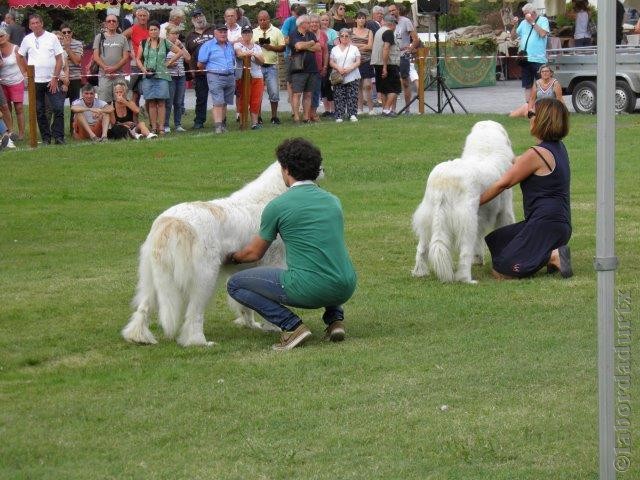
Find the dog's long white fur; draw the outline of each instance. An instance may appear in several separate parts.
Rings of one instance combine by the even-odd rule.
[[[419,240],[412,274],[419,277],[429,275],[430,268],[442,282],[457,281],[475,283],[471,276],[471,267],[474,260],[482,264],[484,256],[484,235],[488,229],[514,223],[511,189],[506,190],[493,200],[479,208],[480,195],[511,166],[514,156],[508,134],[499,123],[492,121],[482,121],[475,124],[467,138],[461,158],[437,164],[428,177],[424,198],[413,215],[413,228]],[[454,273],[454,253],[458,254],[458,265]]]
[[[176,339],[178,344],[185,346],[214,344],[206,340],[203,329],[205,309],[218,283],[223,283],[229,275],[241,267],[222,264],[227,255],[245,246],[258,231],[262,212],[269,201],[286,191],[279,164],[275,162],[264,171],[259,177],[228,197],[205,202],[192,202],[175,205],[158,216],[140,250],[138,287],[133,303],[135,310],[129,322],[122,331],[122,336],[129,342],[152,344],[158,343],[149,328],[150,316],[157,309],[159,322],[167,338]],[[253,311],[228,298],[229,304],[238,316],[234,322],[245,327],[267,330],[278,329],[267,322],[259,323],[254,320]],[[259,264],[285,267],[284,246],[280,240],[275,240]]]

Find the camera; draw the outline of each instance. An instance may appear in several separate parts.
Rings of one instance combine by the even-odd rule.
[[[259,46],[260,45],[270,44],[270,38],[266,38],[262,37],[258,39]]]
[[[154,69],[147,69],[147,73],[145,74],[145,78],[150,79],[155,77],[156,73]]]

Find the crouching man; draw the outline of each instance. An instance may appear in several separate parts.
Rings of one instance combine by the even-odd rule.
[[[256,262],[261,258],[279,233],[286,248],[287,269],[268,267],[251,268],[234,274],[228,281],[227,289],[230,296],[243,305],[256,311],[265,319],[283,330],[280,343],[273,345],[273,350],[289,350],[303,343],[312,334],[300,318],[284,305],[306,308],[324,308],[325,338],[331,341],[341,341],[345,337],[343,304],[351,297],[356,287],[356,275],[345,244],[342,207],[338,198],[318,187],[313,181],[320,175],[322,158],[319,149],[304,138],[286,140],[277,147],[276,152],[288,190],[268,204],[262,213],[260,231],[246,247],[229,255],[228,263]]]
[[[71,111],[74,115],[73,122],[73,137],[78,140],[87,139],[94,141],[102,141],[106,140],[110,122],[110,114],[113,110],[113,106],[103,101],[96,98],[95,87],[89,84],[85,84],[81,90],[81,97],[73,102],[71,107]]]

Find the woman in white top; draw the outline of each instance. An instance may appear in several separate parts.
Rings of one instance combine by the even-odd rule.
[[[344,78],[343,82],[334,86],[335,117],[337,122],[342,122],[345,115],[353,122],[357,122],[359,81],[361,77],[359,70],[361,58],[360,52],[357,47],[351,44],[351,34],[349,29],[344,28],[339,31],[339,42],[331,51],[329,63],[333,70],[338,71]]]
[[[24,99],[24,77],[16,58],[16,52],[19,47],[9,42],[9,35],[6,29],[0,27],[0,83],[6,102],[5,106],[0,106],[0,110],[3,114],[5,123],[9,132],[13,131],[13,121],[11,109],[15,109],[18,127],[18,139],[22,140],[24,137],[25,125],[23,105]]]
[[[264,62],[264,58],[262,52],[262,48],[257,44],[253,42],[253,30],[249,25],[241,28],[241,36],[240,41],[234,44],[234,48],[237,59],[236,63],[237,79],[236,91],[238,92],[237,99],[237,111],[240,112],[244,98],[242,82],[243,62],[246,57],[250,57],[250,74],[251,78],[249,98],[249,107],[252,123],[251,129],[256,130],[263,126],[257,121],[260,114],[264,85],[263,75],[261,66]]]
[[[587,0],[577,0],[574,4],[575,25],[574,36],[574,45],[577,47],[591,46],[591,34],[589,30],[589,22],[590,16],[589,14]]]

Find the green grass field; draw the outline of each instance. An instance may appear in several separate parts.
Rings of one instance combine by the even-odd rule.
[[[517,153],[532,143],[526,121],[486,115],[431,115],[391,120],[367,119],[355,124],[270,128],[221,136],[185,134],[151,142],[79,144],[0,154],[0,207],[0,478],[5,479],[518,479],[596,479],[598,472],[597,338],[595,251],[596,117],[572,116],[572,131],[566,142],[571,157],[574,277],[567,280],[543,274],[527,281],[497,282],[491,278],[489,265],[473,267],[479,285],[445,284],[411,277],[416,243],[410,227],[411,216],[422,197],[427,174],[436,163],[459,156],[466,135],[476,121],[490,117],[506,125]],[[283,354],[269,351],[277,336],[236,328],[222,292],[217,293],[208,310],[205,333],[216,347],[183,349],[167,339],[148,347],[126,344],[118,334],[128,318],[137,276],[137,252],[155,216],[177,202],[223,197],[257,176],[274,158],[274,149],[282,139],[294,136],[309,137],[321,147],[327,176],[321,185],[341,198],[345,213],[347,241],[359,276],[358,290],[346,307],[347,340],[340,344],[322,343],[321,310],[300,312],[314,334],[304,347]],[[617,289],[631,292],[634,322],[637,314],[640,221],[637,142],[640,120],[636,115],[617,117]],[[635,450],[630,470],[622,478],[640,478]],[[519,187],[514,192],[516,218],[523,217]],[[631,391],[634,409],[640,407],[637,375]],[[632,358],[640,346],[635,337]]]

